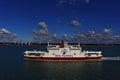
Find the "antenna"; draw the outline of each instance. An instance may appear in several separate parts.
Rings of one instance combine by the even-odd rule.
[[[48,41],[48,45],[49,47],[49,43]]]

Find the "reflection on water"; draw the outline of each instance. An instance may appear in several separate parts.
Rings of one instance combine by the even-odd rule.
[[[99,80],[97,79],[102,80],[103,78],[102,72],[102,68],[101,66],[102,62],[100,61],[83,61],[77,62],[79,61],[74,62],[74,61],[69,62],[65,61],[65,62],[60,61],[52,62],[47,62],[31,61],[25,61],[25,79],[28,80],[28,79],[31,80]]]

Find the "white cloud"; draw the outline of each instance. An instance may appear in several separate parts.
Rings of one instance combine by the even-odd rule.
[[[17,36],[15,35],[17,34],[13,33],[14,36]]]
[[[47,29],[47,24],[44,22],[39,22],[38,25],[43,29]]]
[[[57,37],[57,34],[52,35],[55,37]]]
[[[70,23],[74,26],[80,26],[80,22],[78,20],[74,20]]]
[[[67,34],[64,34],[64,37],[67,37]]]
[[[3,28],[1,30],[0,28],[0,33],[3,33],[10,34],[10,33],[7,29]]]
[[[45,35],[49,34],[47,26],[48,25],[44,22],[39,22],[38,25],[42,28],[39,33],[42,35],[42,34]]]
[[[48,35],[49,33],[47,29],[41,29],[40,32],[40,34],[44,35]]]
[[[4,42],[11,41],[15,40],[17,36],[15,35],[17,34],[12,33],[6,29],[5,28],[1,28],[3,29],[0,29],[0,42]]]
[[[39,22],[38,25],[42,28],[39,30],[32,30],[34,39],[38,41],[43,41],[47,39],[45,38],[48,38],[50,34],[49,30],[48,32],[47,24],[44,22]]]
[[[105,33],[109,33],[113,31],[110,29],[105,28],[104,31]]]

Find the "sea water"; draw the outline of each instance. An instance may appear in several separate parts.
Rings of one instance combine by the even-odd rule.
[[[85,50],[101,50],[104,57],[100,60],[96,61],[25,61],[23,56],[23,52],[26,50],[46,50],[46,46],[0,46],[0,80],[117,80],[115,79],[119,80],[120,74],[120,46],[83,46],[81,47]]]

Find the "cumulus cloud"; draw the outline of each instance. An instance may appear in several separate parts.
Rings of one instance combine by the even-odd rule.
[[[67,34],[64,34],[64,37],[67,37]]]
[[[112,29],[109,29],[105,28],[104,31],[106,33],[111,33],[112,31]]]
[[[53,34],[48,38],[49,42],[52,42],[57,43],[61,41],[61,36],[58,36],[57,34]]]
[[[37,24],[41,27],[40,30],[32,30],[34,39],[37,41],[41,41],[39,42],[44,41],[49,37],[50,33],[48,30],[47,24],[43,21],[44,22],[40,22]]]
[[[80,26],[80,22],[77,20],[73,20],[71,23],[71,25],[76,26]]]
[[[120,35],[116,34],[118,35],[111,33],[114,32],[112,29],[106,28],[104,29],[100,32],[92,31],[88,31],[82,32],[79,30],[75,31],[75,33],[74,34],[69,36],[70,35],[65,34],[61,36],[60,36],[56,34],[52,34],[48,31],[47,24],[44,22],[40,22],[38,23],[41,28],[38,30],[33,30],[32,33],[33,31],[33,36],[36,41],[45,42],[60,42],[62,40],[69,42],[74,42],[89,43],[109,43],[107,44],[111,43],[115,43],[117,44],[119,43],[120,45]],[[5,42],[14,41],[17,37],[17,35],[11,32],[5,28],[1,28],[0,31],[0,42]],[[75,25],[79,23],[76,23],[77,20],[73,20],[74,25],[75,24],[74,26],[77,26]],[[80,25],[80,23],[78,24]]]
[[[47,26],[48,25],[44,22],[39,22],[38,24],[41,28],[42,29],[38,32],[42,35],[48,35],[49,34]]]
[[[1,28],[3,29],[0,29],[0,42],[5,42],[14,41],[16,38],[17,37],[16,34],[12,33],[6,29],[5,28]]]
[[[49,34],[49,33],[47,29],[41,29],[40,32],[40,34],[45,35]]]
[[[47,29],[47,24],[44,22],[39,22],[38,25],[43,29]]]
[[[57,34],[54,34],[53,37],[57,37]]]
[[[0,30],[0,34],[4,33],[9,34],[11,33],[7,30],[8,29],[3,28],[1,29]]]
[[[85,1],[88,5],[90,2],[90,0],[85,0]]]
[[[103,43],[101,44],[106,43],[120,43],[120,39],[119,35],[116,35],[112,33],[113,31],[112,29],[106,28],[101,31],[102,32],[90,31],[86,31],[82,32],[79,30],[75,31],[75,32],[74,34],[69,36],[70,35],[65,34],[61,36],[56,34],[52,34],[48,31],[47,26],[43,26],[45,27],[41,26],[43,27],[39,30],[33,30],[33,35],[35,40],[42,42],[60,42],[62,40],[69,42],[74,42],[89,43]],[[71,25],[75,26],[79,26],[80,24],[80,22],[76,20],[73,20],[71,23]],[[9,33],[10,32],[3,29],[2,31]]]

